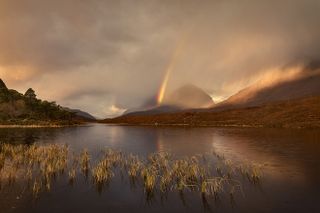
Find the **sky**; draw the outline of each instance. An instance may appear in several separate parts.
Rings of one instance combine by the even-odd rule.
[[[23,92],[31,87],[36,91],[39,98],[54,101],[64,106],[82,109],[100,118],[110,117],[118,115],[126,109],[138,107],[158,94],[163,81],[167,80],[166,94],[183,85],[191,83],[200,87],[210,94],[215,101],[220,101],[251,84],[262,76],[274,73],[281,74],[283,67],[320,60],[320,0],[205,0],[201,1],[187,0],[73,0],[0,0],[0,77],[7,83],[8,87]],[[169,68],[171,74],[165,79]]]

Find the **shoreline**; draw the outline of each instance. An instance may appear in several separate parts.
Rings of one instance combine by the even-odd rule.
[[[269,125],[271,126],[257,125],[236,124],[223,124],[219,125],[201,124],[182,124],[184,123],[178,124],[180,123],[173,124],[169,124],[161,123],[163,124],[157,123],[159,124],[141,123],[115,123],[109,122],[111,123],[105,122],[107,123],[102,123],[100,124],[104,124],[116,126],[128,126],[155,127],[175,127],[196,128],[248,128],[259,129],[263,128],[274,129],[291,129],[296,130],[305,129],[307,130],[320,129],[320,127],[316,126],[309,127],[305,126],[275,126]]]
[[[54,124],[50,125],[50,124],[45,125],[35,124],[27,125],[11,124],[13,125],[7,124],[0,124],[0,129],[11,128],[57,128],[74,127],[86,126],[91,123],[85,123],[81,124],[77,124],[63,125],[56,125]]]
[[[91,124],[98,124],[114,126],[122,126],[153,127],[157,128],[158,127],[172,127],[199,128],[208,128],[212,127],[221,128],[251,128],[258,129],[262,128],[283,129],[320,129],[320,127],[316,126],[309,127],[307,126],[271,126],[258,125],[236,124],[223,124],[217,125],[203,124],[199,124],[177,123],[159,123],[155,124],[147,123],[137,123],[115,122],[98,122],[96,123],[91,123],[71,124],[67,125],[51,124],[43,124],[45,125],[37,124],[32,124],[28,125],[22,124],[21,125],[17,124],[0,124],[0,129],[11,128],[57,128],[76,127],[87,126]]]

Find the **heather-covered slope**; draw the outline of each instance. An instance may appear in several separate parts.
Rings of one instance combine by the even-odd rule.
[[[271,127],[294,128],[320,128],[320,96],[314,97],[266,104],[258,107],[248,107],[244,108],[227,110],[218,112],[210,111],[187,111],[175,113],[166,113],[151,115],[129,115],[123,116],[113,119],[108,119],[103,122],[110,123],[134,125],[175,125],[198,126],[226,126],[249,127]]]
[[[275,84],[268,86],[260,88],[258,83],[248,87],[240,91],[222,103],[221,103],[212,109],[226,109],[248,107],[255,106],[259,106],[270,103],[274,102],[290,100],[309,97],[320,96],[320,69],[310,70],[306,69],[295,78],[291,80],[281,81]]]

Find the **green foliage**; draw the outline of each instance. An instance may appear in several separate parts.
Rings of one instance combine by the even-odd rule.
[[[32,100],[36,99],[36,95],[34,90],[31,88],[29,88],[26,92],[24,96],[29,99]]]
[[[28,89],[24,95],[14,90],[9,90],[0,78],[0,122],[3,124],[36,124],[46,122],[51,122],[69,124],[74,122],[75,114],[65,110],[54,102],[43,101],[36,98],[35,92],[32,88]]]

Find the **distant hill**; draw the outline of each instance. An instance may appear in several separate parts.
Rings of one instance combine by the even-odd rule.
[[[138,108],[132,109],[127,110],[124,115],[130,114],[131,115],[144,115],[164,113],[172,112],[178,112],[182,110],[189,109],[198,109],[212,107],[214,103],[211,97],[204,91],[200,88],[192,84],[188,84],[181,87],[174,91],[165,98],[164,102],[158,105],[155,97],[149,100],[142,106]]]
[[[96,119],[96,118],[87,112],[82,111],[82,110],[77,109],[63,108],[66,110],[73,113],[78,117],[80,118],[78,119],[83,119],[89,121],[95,121]]]
[[[14,90],[8,89],[4,82],[0,78],[0,124],[11,125],[9,124],[38,125],[68,125],[78,123],[80,122],[79,117],[73,112],[68,111],[54,102],[50,102],[41,100],[36,97],[35,91],[31,88],[26,91],[24,95]]]
[[[160,105],[152,108],[142,109],[135,109],[135,111],[130,112],[123,114],[126,115],[151,115],[165,113],[169,113],[178,112],[182,110],[184,110],[180,107],[171,105]]]
[[[144,111],[150,110],[158,106],[157,101],[157,97],[155,96],[148,98],[141,106],[133,108],[130,108],[125,111],[124,111],[123,115],[133,113]]]
[[[235,109],[231,109],[222,111],[184,111],[173,113],[165,113],[149,115],[125,115],[117,118],[104,120],[104,123],[109,123],[127,125],[164,125],[187,126],[204,126],[227,127],[269,127],[292,128],[320,128],[320,96],[314,97],[277,102],[255,107],[247,107]]]

